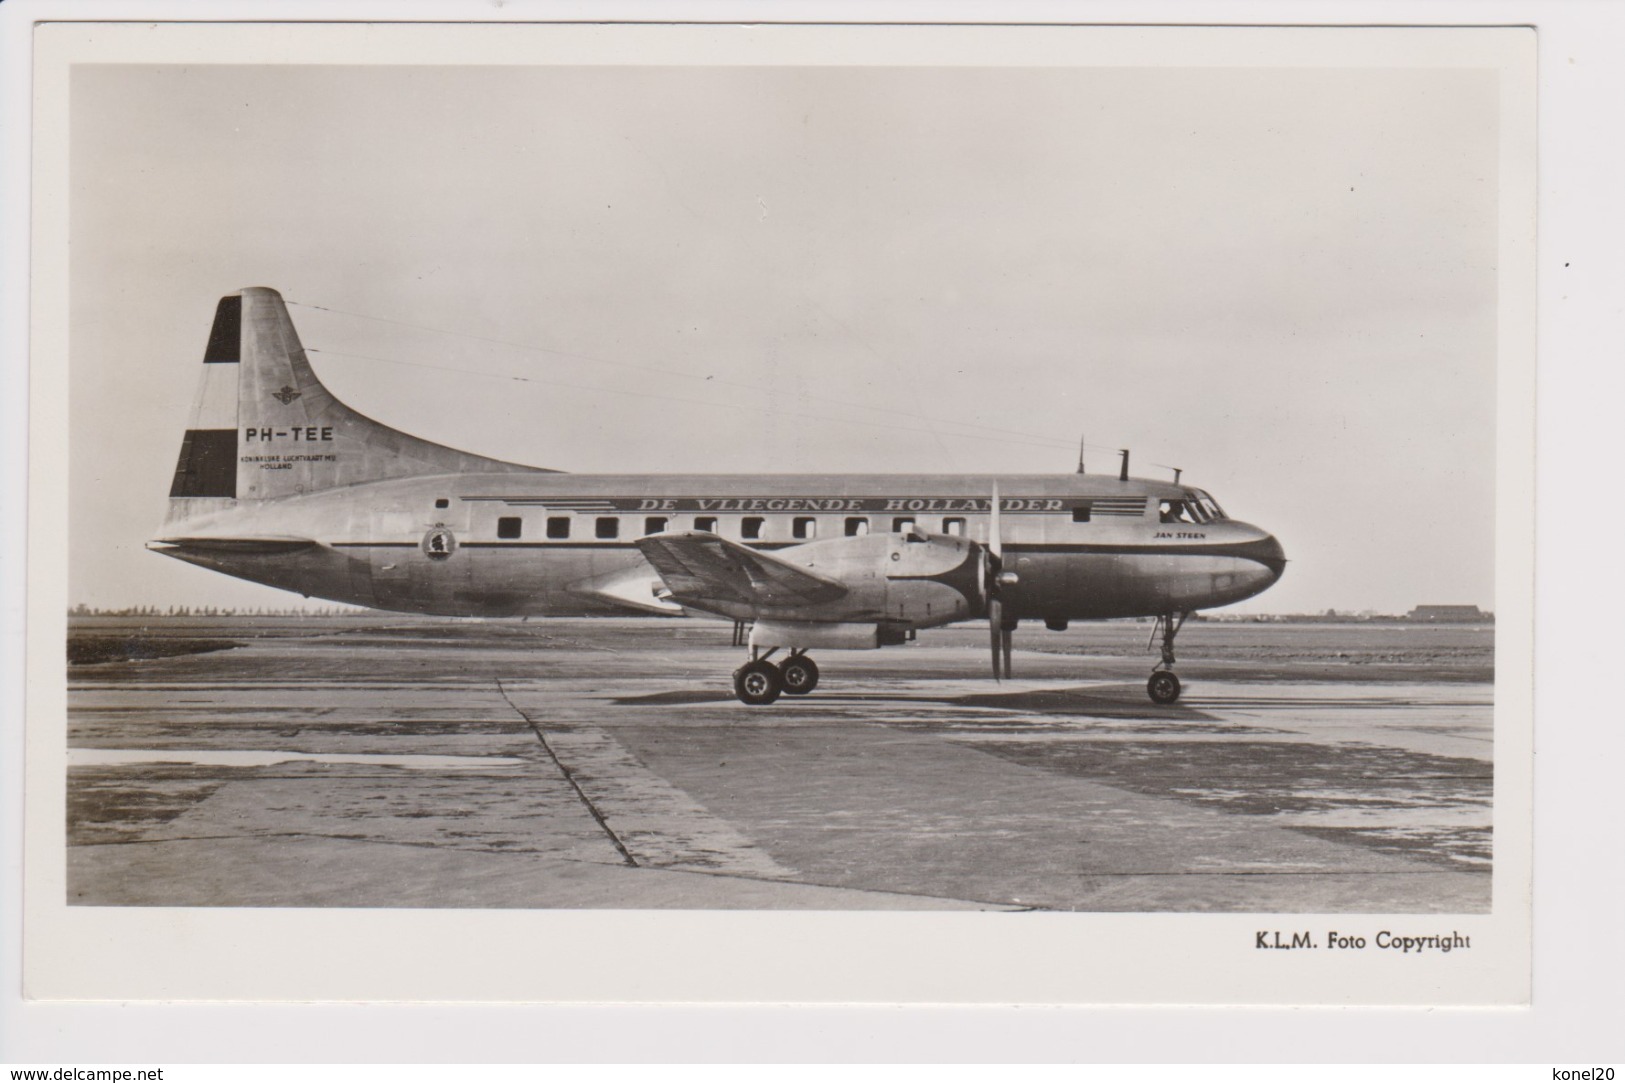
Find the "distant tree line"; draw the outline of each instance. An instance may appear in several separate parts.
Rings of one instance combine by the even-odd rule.
[[[1493,622],[1494,614],[1468,606],[1420,606],[1406,614],[1385,614],[1370,610],[1342,611],[1331,609],[1316,614],[1244,614],[1213,611],[1194,614],[1192,619],[1225,623],[1248,623],[1441,622]],[[173,605],[162,607],[148,605],[117,608],[92,607],[80,602],[68,611],[72,617],[179,618],[202,617],[333,617],[363,614],[371,611],[344,605],[239,608],[229,607]],[[1135,618],[1141,622],[1148,622],[1152,618]],[[1458,610],[1453,613],[1434,612],[1444,610]]]
[[[80,603],[70,608],[69,615],[76,617],[110,616],[115,617],[163,618],[208,617],[325,617],[350,615],[366,611],[354,607],[334,605],[307,607],[256,607],[250,608],[174,605],[163,607],[149,605],[114,608],[93,607]]]
[[[1436,623],[1493,623],[1495,614],[1470,606],[1419,606],[1405,614],[1390,614],[1369,610],[1356,611],[1328,609],[1320,613],[1278,614],[1244,614],[1215,612],[1197,614],[1199,618],[1222,623],[1355,623],[1359,622]],[[1453,610],[1448,613],[1435,612],[1439,610]]]

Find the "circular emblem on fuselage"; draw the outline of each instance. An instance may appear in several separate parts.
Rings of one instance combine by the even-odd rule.
[[[444,560],[450,557],[457,547],[455,535],[449,529],[437,526],[426,533],[421,543],[421,549],[430,560]]]

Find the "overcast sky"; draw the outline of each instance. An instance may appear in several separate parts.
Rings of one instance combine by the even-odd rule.
[[[152,554],[216,298],[243,285],[272,285],[295,303],[290,310],[324,383],[356,409],[424,437],[496,457],[581,472],[1071,472],[1078,438],[1133,449],[1135,474],[1164,478],[1171,463],[1237,516],[1277,532],[1293,564],[1247,611],[1404,610],[1418,603],[1493,604],[1498,114],[1494,72],[1404,70],[286,67],[79,66],[72,81],[71,600],[92,605],[290,605],[300,600]],[[1097,450],[1091,470],[1116,468]]]

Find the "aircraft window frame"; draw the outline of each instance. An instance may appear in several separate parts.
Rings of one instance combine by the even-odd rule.
[[[644,535],[650,535],[664,533],[669,528],[670,516],[646,516],[644,522]]]
[[[550,540],[567,540],[571,535],[572,516],[549,516],[546,522],[545,536]]]
[[[962,537],[966,535],[967,523],[965,517],[945,517],[942,522],[943,533],[949,536]]]
[[[1195,500],[1208,516],[1208,521],[1215,521],[1227,519],[1227,515],[1210,494],[1202,490],[1194,489],[1187,492],[1188,499]]]
[[[740,539],[749,541],[762,540],[766,533],[766,518],[761,516],[743,516],[740,521]]]
[[[1182,498],[1160,498],[1158,504],[1157,515],[1159,524],[1170,525],[1195,525],[1197,521],[1194,515],[1189,510],[1188,502]]]
[[[1091,516],[1092,506],[1088,504],[1080,504],[1075,506],[1071,510],[1071,521],[1074,523],[1087,523],[1091,522]]]
[[[496,537],[501,540],[519,540],[523,534],[523,519],[519,516],[502,516],[497,519],[496,526]]]
[[[849,537],[866,536],[870,531],[870,522],[868,516],[854,516],[846,518],[844,525],[844,536]]]
[[[798,516],[792,520],[792,537],[799,540],[808,540],[817,537],[817,517],[809,516]]]
[[[892,522],[892,533],[906,533],[917,528],[917,518],[912,516],[906,517],[895,517]]]
[[[596,518],[594,531],[595,537],[600,540],[614,540],[620,537],[620,516],[601,516]]]
[[[694,520],[693,529],[698,532],[717,533],[718,523],[718,518],[715,516],[697,516]]]
[[[437,510],[449,509],[449,499],[443,497],[435,499],[434,506]]]

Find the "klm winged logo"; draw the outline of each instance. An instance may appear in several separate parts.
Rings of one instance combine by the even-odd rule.
[[[280,401],[283,405],[287,405],[301,396],[301,392],[288,385],[284,385],[279,391],[273,392],[272,397]]]

